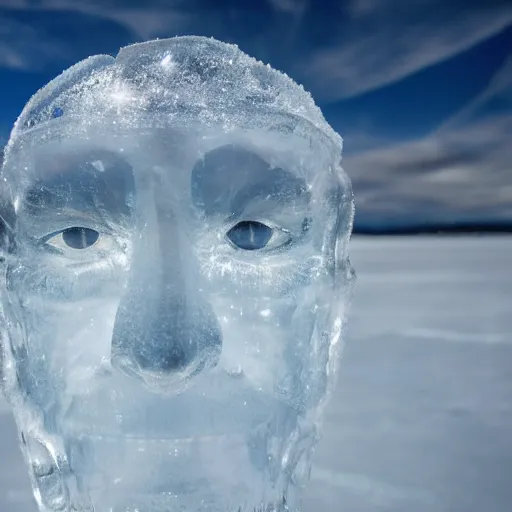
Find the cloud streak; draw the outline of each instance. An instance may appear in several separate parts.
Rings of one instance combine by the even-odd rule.
[[[448,5],[440,0],[425,0],[421,2],[402,2],[386,3],[374,1],[363,10],[352,10],[350,21],[344,25],[340,22],[339,33],[344,35],[338,41],[334,39],[328,46],[314,50],[304,61],[297,64],[296,71],[324,101],[352,97],[391,84],[425,68],[445,60],[500,32],[512,23],[512,4],[508,2],[498,2],[487,7],[468,2],[455,8],[453,2]]]
[[[30,25],[18,22],[12,19],[0,18],[0,66],[18,70],[36,70],[49,61],[57,59],[59,60],[71,57],[71,53],[69,46],[62,41],[56,40],[47,34],[40,32]]]
[[[73,59],[74,43],[44,27],[40,22],[36,24],[30,21],[21,21],[16,17],[21,13],[57,14],[68,13],[82,14],[88,18],[95,18],[99,21],[106,20],[116,23],[131,34],[133,42],[151,39],[166,33],[173,35],[181,30],[188,22],[188,15],[176,9],[166,7],[164,3],[153,5],[149,2],[135,7],[119,5],[114,1],[97,2],[84,0],[43,0],[36,2],[21,0],[4,0],[0,8],[0,66],[31,71],[37,71],[54,62]],[[110,34],[100,34],[103,37]]]
[[[404,226],[425,223],[445,225],[460,222],[512,222],[512,146],[509,141],[512,130],[512,108],[510,85],[512,81],[512,63],[510,59],[495,76],[487,88],[468,106],[444,124],[440,129],[425,137],[407,143],[366,151],[351,156],[344,161],[344,167],[353,180],[360,226],[378,226],[385,225]],[[489,116],[485,106],[498,101],[509,106]]]
[[[37,2],[25,0],[4,0],[1,5],[5,12],[48,11],[72,11],[111,20],[121,25],[133,35],[134,41],[169,36],[182,32],[223,37],[255,52],[257,57],[265,60],[272,59],[286,66],[289,73],[307,86],[317,98],[326,102],[356,96],[397,81],[424,68],[445,60],[498,33],[512,23],[512,4],[507,0],[452,2],[448,4],[441,0],[395,0],[389,3],[378,0],[353,0],[346,3],[328,2],[319,5],[308,0],[268,0],[260,5],[247,2],[236,4],[226,2],[225,8],[214,8],[205,0],[170,0],[166,2],[159,0],[128,4],[114,0],[41,0]],[[35,59],[15,34],[14,28],[0,33],[0,65],[31,69]],[[62,43],[51,42],[52,34],[38,33],[30,25],[15,29],[30,36],[26,39],[45,48],[37,62],[42,66],[51,58],[51,49],[55,48],[55,59],[62,56]],[[270,9],[267,15],[257,17],[258,9]],[[310,18],[320,12],[322,16],[311,23]]]

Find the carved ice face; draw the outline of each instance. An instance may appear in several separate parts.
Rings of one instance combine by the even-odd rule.
[[[318,417],[334,377],[352,274],[346,250],[354,216],[350,183],[339,166],[340,144],[309,96],[290,79],[250,59],[234,47],[203,38],[179,38],[128,47],[115,60],[99,57],[77,65],[33,97],[14,128],[1,175],[8,190],[2,215],[5,231],[1,302],[4,387],[15,414],[36,497],[41,510],[115,511],[212,510],[248,510],[295,505],[291,485],[307,472],[311,450],[317,438]]]

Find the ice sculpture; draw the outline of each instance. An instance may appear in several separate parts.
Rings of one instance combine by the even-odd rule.
[[[306,481],[323,408],[333,382],[353,275],[346,251],[353,221],[353,199],[349,180],[340,167],[341,140],[324,119],[310,95],[288,77],[243,54],[237,47],[201,37],[182,37],[128,46],[115,57],[95,56],[78,63],[44,87],[30,100],[16,123],[7,146],[2,173],[1,334],[3,390],[13,408],[37,503],[41,511],[119,512],[295,510],[300,507],[299,487]]]

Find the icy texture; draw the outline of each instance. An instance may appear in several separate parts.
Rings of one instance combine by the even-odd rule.
[[[122,49],[117,57],[95,56],[72,67],[41,90],[28,103],[12,131],[2,171],[1,215],[4,223],[1,262],[2,363],[4,390],[13,408],[36,499],[42,511],[123,512],[284,510],[299,507],[298,489],[307,479],[312,448],[317,440],[322,409],[334,380],[346,307],[353,279],[347,249],[354,214],[351,186],[340,165],[342,140],[331,129],[308,93],[286,76],[248,57],[236,47],[205,38],[185,37],[139,44]]]

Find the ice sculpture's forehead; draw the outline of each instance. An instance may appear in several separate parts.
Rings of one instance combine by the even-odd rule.
[[[239,145],[258,154],[272,167],[284,168],[309,182],[320,173],[329,174],[334,168],[344,182],[344,175],[338,165],[341,155],[341,139],[328,125],[310,95],[290,78],[244,54],[236,46],[201,37],[184,37],[138,44],[122,49],[117,57],[95,56],[78,63],[51,82],[32,98],[17,121],[9,142],[3,174],[11,182],[19,182],[21,174],[30,183],[35,161],[53,145],[61,156],[65,148],[75,148],[79,153],[85,145],[121,153],[134,168],[138,167],[135,159],[143,157],[145,165],[177,161],[174,150],[189,154],[182,162],[185,173],[194,167],[196,160],[215,148],[228,144]]]
[[[328,125],[308,92],[285,75],[246,55],[235,46],[200,37],[179,37],[171,39],[138,44],[123,48],[116,58],[100,55],[82,61],[62,74],[37,93],[26,106],[11,135],[12,144],[23,132],[56,118],[72,117],[84,127],[105,122],[111,123],[114,115],[121,124],[142,127],[146,119],[150,119],[151,125],[176,119],[186,126],[191,120],[209,126],[219,126],[228,131],[232,128],[251,128],[275,124],[273,117],[277,114],[286,114],[289,121],[282,131],[309,131],[314,128],[341,150],[341,139]]]

